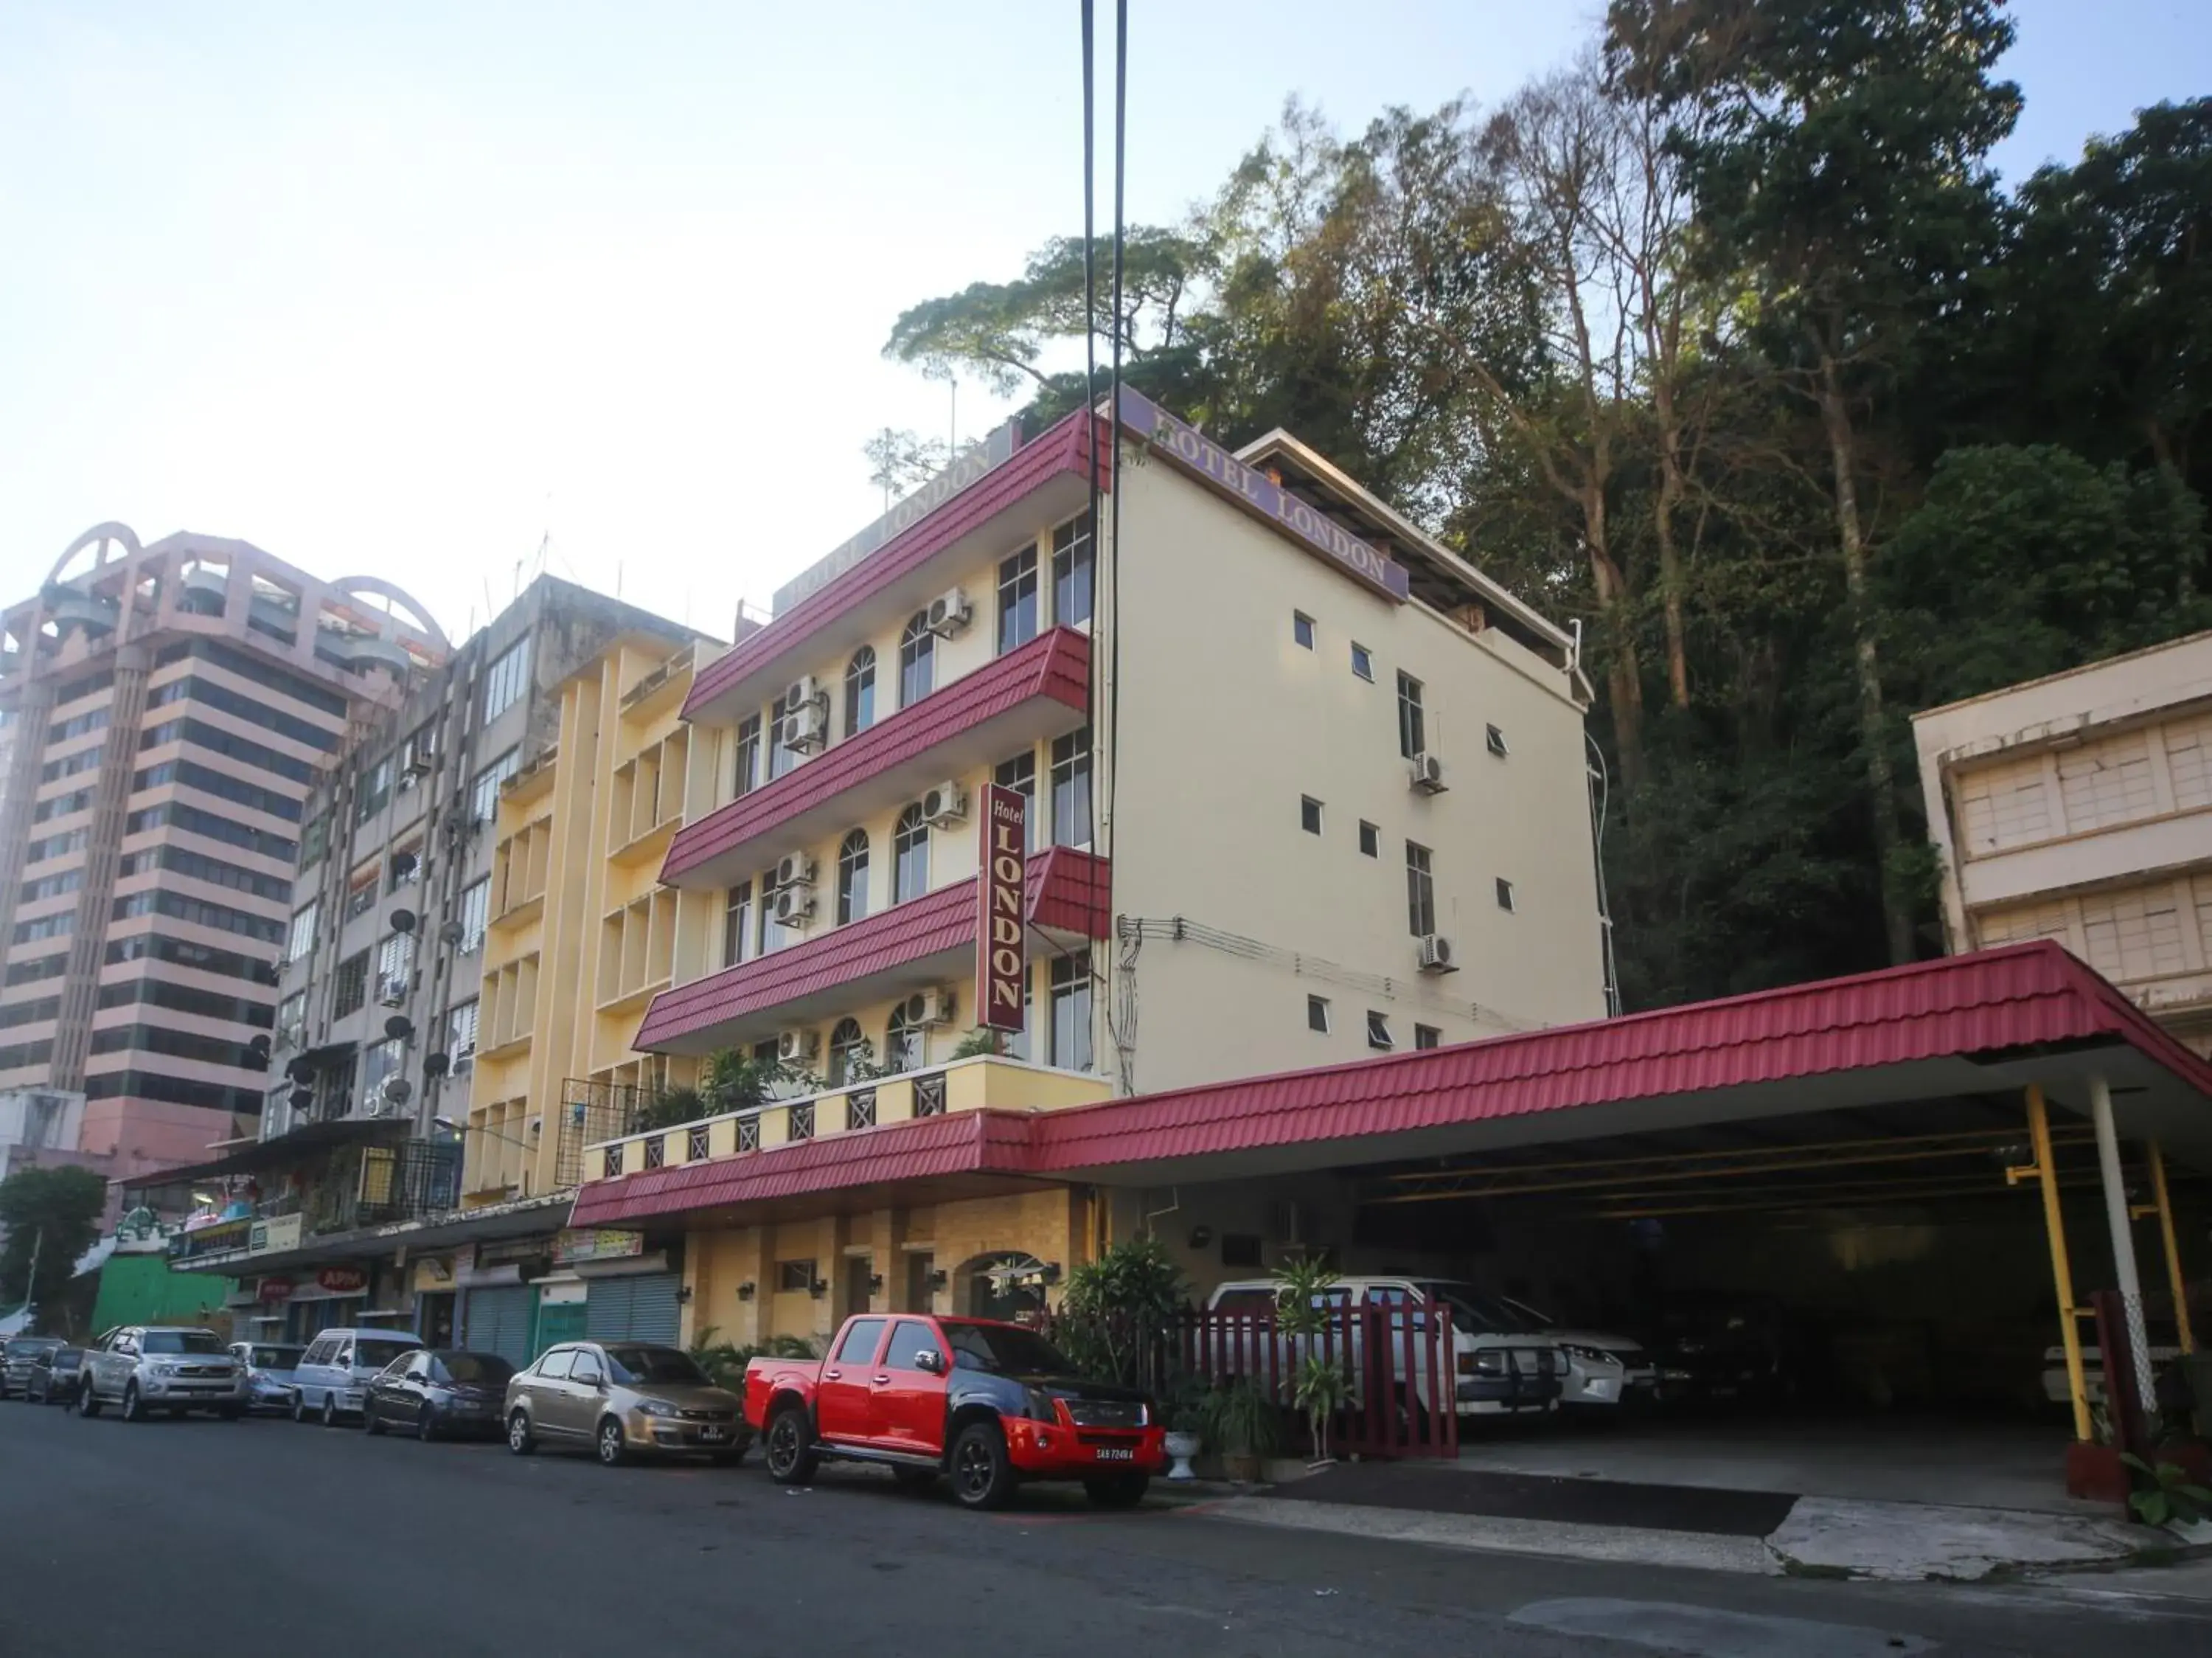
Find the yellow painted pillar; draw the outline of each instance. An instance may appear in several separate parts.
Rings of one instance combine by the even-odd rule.
[[[2180,1259],[2161,1148],[2154,1142],[2148,1143],[2148,1155],[2154,1202],[2159,1221],[2175,1313],[2179,1349],[2184,1355],[2195,1352],[2195,1345],[2187,1302],[2186,1284]]]
[[[2061,1333],[2077,1440],[2087,1442],[2094,1439],[2075,1305],[2045,1098],[2039,1085],[2030,1084],[2026,1092],[2027,1113],[2043,1204],[2062,1326]]]

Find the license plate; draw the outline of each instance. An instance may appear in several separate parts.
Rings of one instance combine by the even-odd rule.
[[[1095,1460],[1101,1461],[1133,1461],[1135,1455],[1134,1448],[1099,1448],[1095,1450]]]
[[[722,1442],[729,1437],[729,1429],[719,1426],[705,1426],[699,1430],[699,1437],[703,1442]]]

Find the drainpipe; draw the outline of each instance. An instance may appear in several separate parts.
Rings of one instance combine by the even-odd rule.
[[[2108,1082],[2100,1075],[2088,1078],[2092,1113],[2118,1284],[2123,1298],[2139,1398],[2147,1417],[2154,1417],[2156,1409],[2147,1334],[2143,1319],[2142,1293],[2132,1238],[2132,1224],[2123,1177]]]

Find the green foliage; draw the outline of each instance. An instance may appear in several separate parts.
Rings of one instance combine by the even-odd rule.
[[[773,1337],[764,1344],[740,1345],[716,1339],[720,1326],[708,1326],[700,1329],[688,1350],[691,1357],[717,1386],[742,1394],[745,1366],[755,1357],[793,1358],[804,1359],[813,1356],[811,1347],[802,1338],[787,1336]]]
[[[1002,1051],[1002,1034],[994,1028],[979,1026],[970,1029],[952,1051],[951,1058],[955,1060],[986,1056],[995,1056]]]
[[[1287,1259],[1273,1273],[1279,1329],[1291,1336],[1314,1337],[1322,1333],[1328,1322],[1328,1292],[1336,1285],[1340,1277],[1325,1259],[1316,1254]]]
[[[2145,1526],[2163,1527],[2174,1522],[2191,1522],[2212,1519],[2212,1490],[2191,1481],[2185,1469],[2172,1462],[2160,1462],[2155,1468],[2132,1453],[2124,1453],[2120,1460],[2136,1477],[2129,1501],[2130,1509]]]
[[[635,1108],[629,1131],[634,1133],[649,1132],[698,1121],[714,1113],[698,1088],[679,1087],[665,1090],[642,1102]]]
[[[1293,1381],[1292,1402],[1306,1414],[1316,1459],[1328,1460],[1328,1426],[1330,1417],[1345,1405],[1350,1392],[1350,1381],[1341,1362],[1311,1352],[1302,1361]]]
[[[1280,1433],[1277,1406],[1248,1379],[1240,1377],[1206,1395],[1201,1430],[1207,1442],[1224,1456],[1268,1458],[1279,1448]]]
[[[1079,1265],[1069,1274],[1054,1335],[1073,1362],[1087,1373],[1134,1387],[1146,1385],[1151,1358],[1170,1321],[1185,1304],[1188,1285],[1169,1250],[1155,1238],[1128,1239],[1109,1247],[1097,1259]]]
[[[106,1182],[92,1171],[73,1167],[23,1168],[0,1182],[0,1224],[8,1233],[7,1245],[0,1253],[0,1306],[32,1301],[42,1309],[56,1306],[72,1277],[76,1261],[99,1237],[99,1218],[106,1199]],[[31,1273],[33,1252],[38,1255],[35,1280]]]

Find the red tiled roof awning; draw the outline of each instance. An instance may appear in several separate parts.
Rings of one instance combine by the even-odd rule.
[[[832,1004],[854,999],[849,988],[869,980],[872,993],[896,994],[909,977],[917,986],[959,968],[974,950],[980,920],[976,882],[971,877],[805,941],[660,993],[649,1009],[633,1045],[642,1051],[704,1052],[817,1018]],[[1096,940],[1109,936],[1111,876],[1104,860],[1072,848],[1052,847],[1028,860],[1028,919],[1030,926]],[[755,1015],[769,1019],[757,1032],[741,1023]]]
[[[915,796],[938,781],[987,764],[1022,746],[1077,728],[1085,716],[1090,663],[1090,640],[1074,629],[1055,628],[920,700],[684,827],[672,838],[661,874],[665,883],[688,887],[726,887],[775,863],[783,854],[882,807]]]

